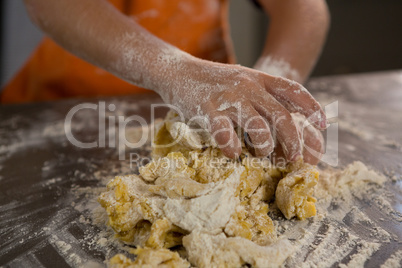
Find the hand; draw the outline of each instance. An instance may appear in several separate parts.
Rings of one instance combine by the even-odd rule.
[[[174,104],[184,115],[188,120],[196,117],[198,122],[203,118],[203,127],[208,128],[225,155],[231,158],[237,158],[241,152],[241,143],[233,127],[238,126],[248,133],[255,151],[255,155],[261,157],[269,155],[275,148],[273,136],[278,140],[285,156],[288,161],[296,161],[302,157],[302,143],[295,124],[292,119],[291,112],[298,112],[306,116],[315,127],[322,130],[326,128],[326,117],[319,104],[302,85],[287,79],[273,76],[241,66],[216,63],[192,58],[179,63],[181,65],[175,79],[171,79],[166,85],[167,89],[159,92],[166,103]]]

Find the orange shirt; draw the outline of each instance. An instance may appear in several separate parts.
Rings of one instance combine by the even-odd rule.
[[[218,62],[229,63],[234,62],[227,23],[227,0],[113,0],[109,0],[113,5],[159,38],[197,57]],[[0,103],[17,103],[53,100],[71,97],[83,97],[133,94],[148,91],[128,83],[99,68],[88,63],[71,54],[59,46],[49,38],[45,38],[22,69],[1,92]]]

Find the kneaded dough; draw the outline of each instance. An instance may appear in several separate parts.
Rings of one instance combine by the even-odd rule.
[[[307,164],[301,165],[297,163],[290,167],[291,172],[286,175],[278,184],[275,195],[276,195],[276,203],[286,218],[290,219],[296,216],[300,221],[316,215],[316,211],[315,204],[316,200],[313,196],[314,187],[318,183],[319,173],[315,167]]]
[[[301,163],[289,166],[286,170],[281,170],[271,165],[268,159],[260,159],[252,157],[244,146],[240,160],[233,160],[225,157],[218,148],[208,133],[180,121],[174,113],[170,112],[164,122],[158,128],[153,144],[153,161],[138,170],[140,175],[118,176],[107,185],[107,190],[99,196],[99,202],[105,208],[108,215],[108,223],[116,233],[116,237],[128,244],[142,248],[134,252],[138,257],[134,263],[121,255],[112,258],[110,263],[115,267],[137,267],[139,261],[148,265],[166,264],[171,260],[158,262],[169,256],[166,249],[181,245],[186,249],[190,263],[199,267],[238,267],[246,264],[259,267],[279,266],[291,252],[291,245],[282,246],[289,241],[278,241],[275,226],[268,214],[270,201],[274,200],[287,219],[294,217],[302,220],[315,215],[315,200],[312,196],[314,187],[318,179],[318,173],[315,167]],[[146,258],[156,257],[155,262]],[[180,259],[182,265],[188,262]]]
[[[138,248],[129,252],[137,256],[134,262],[122,254],[118,254],[111,258],[108,266],[111,268],[119,268],[123,267],[132,268],[152,268],[156,267],[165,268],[187,268],[191,265],[189,263],[181,258],[178,253],[171,251],[167,249],[160,249],[142,248],[138,247]]]
[[[221,233],[217,235],[212,235],[199,230],[196,230],[189,235],[183,238],[183,242],[184,246],[187,250],[190,262],[198,267],[240,267],[246,263],[255,267],[277,267],[282,264],[285,260],[293,251],[293,247],[288,240],[280,240],[276,243],[270,246],[260,246],[242,237],[228,237]]]

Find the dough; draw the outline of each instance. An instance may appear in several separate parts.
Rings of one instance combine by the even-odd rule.
[[[197,230],[183,238],[183,243],[189,255],[190,262],[198,267],[240,267],[246,263],[255,267],[277,267],[283,263],[292,252],[293,248],[288,240],[281,240],[274,244],[268,247],[260,246],[246,239],[238,237],[227,237],[222,233],[215,235],[211,235],[199,230]]]
[[[152,268],[156,267],[165,268],[187,268],[191,265],[188,262],[180,258],[179,254],[166,249],[159,249],[157,250],[149,248],[140,248],[129,251],[133,254],[137,255],[135,261],[133,261],[122,254],[118,254],[111,258],[108,266],[111,268],[119,268],[123,267],[132,268]]]
[[[315,167],[308,164],[301,165],[298,162],[290,167],[291,172],[286,175],[278,184],[275,195],[276,195],[276,204],[288,220],[296,216],[298,219],[303,220],[309,217],[317,215],[315,205],[316,199],[312,196],[314,189],[314,187],[318,182],[319,173]]]
[[[181,122],[172,111],[158,129],[153,143],[152,162],[139,169],[140,175],[118,176],[107,185],[107,190],[99,196],[99,202],[105,208],[109,218],[108,223],[116,233],[116,236],[127,244],[142,247],[134,252],[137,256],[135,263],[120,255],[113,257],[110,262],[113,267],[136,267],[140,265],[167,265],[177,261],[180,265],[189,264],[166,249],[184,244],[191,265],[202,267],[239,267],[246,264],[259,267],[279,266],[291,252],[291,245],[283,245],[289,241],[278,241],[274,224],[268,214],[270,202],[275,198],[279,208],[288,219],[295,217],[304,219],[315,215],[315,200],[312,196],[314,187],[318,179],[318,173],[315,167],[301,163],[289,166],[286,170],[281,170],[271,165],[268,159],[253,158],[244,146],[240,160],[232,160],[223,155],[207,132]],[[284,248],[281,253],[278,248]]]

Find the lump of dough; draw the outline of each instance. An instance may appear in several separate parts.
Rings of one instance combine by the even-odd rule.
[[[188,160],[179,152],[173,152],[164,157],[154,160],[145,166],[140,168],[140,173],[144,179],[145,179],[149,182],[154,182],[154,184],[150,184],[148,190],[153,193],[170,198],[178,198],[182,197],[187,198],[193,198],[205,194],[210,191],[213,184],[202,184],[194,180],[193,179],[196,173],[195,170],[187,165]]]
[[[163,217],[163,208],[166,198],[152,194],[149,190],[149,187],[139,176],[133,175],[127,176],[118,176],[107,185],[108,191],[102,193],[98,200],[101,205],[105,208],[108,215],[108,223],[116,233],[116,237],[130,245],[145,245],[156,248],[163,247],[172,247],[181,243],[181,237],[187,232],[165,221],[160,222]]]
[[[188,258],[191,263],[197,267],[241,267],[244,263],[238,254],[234,251],[226,247],[226,241],[227,237],[222,233],[216,235],[212,235],[195,230],[190,235],[183,237],[183,244],[185,248],[188,253]]]
[[[151,185],[149,189],[150,192],[170,198],[174,199],[183,198],[192,198],[197,197],[203,195],[207,193],[211,190],[213,185],[207,184],[202,184],[190,179],[185,179],[181,177],[173,177],[169,178],[163,177],[157,180],[157,185]]]
[[[236,162],[233,160],[226,157],[219,149],[215,148],[208,148],[201,152],[197,151],[191,151],[189,154],[189,159],[191,167],[196,171],[196,175],[193,179],[201,183],[206,183],[217,182],[223,180],[228,177],[229,173],[230,175],[236,167]]]
[[[291,172],[286,175],[283,179],[279,181],[276,191],[276,199],[275,201],[278,207],[287,219],[290,219],[296,216],[300,221],[316,215],[316,211],[315,204],[316,200],[312,195],[314,191],[314,186],[318,183],[319,172],[313,165],[297,163],[290,167]]]
[[[188,160],[184,157],[182,153],[178,152],[171,152],[165,157],[155,159],[149,163],[145,166],[139,168],[139,171],[142,178],[148,182],[154,182],[157,178],[164,177],[168,178],[177,177],[181,177],[190,178],[195,175],[195,170],[187,165]]]
[[[198,267],[240,267],[246,264],[252,265],[254,267],[279,267],[293,251],[293,247],[288,240],[281,240],[274,244],[267,247],[260,246],[246,239],[239,237],[227,237],[222,233],[215,235],[208,234],[199,230],[195,230],[191,233],[183,238],[183,244],[189,255],[190,262]]]
[[[245,158],[242,162],[246,170],[242,173],[240,184],[237,190],[241,203],[236,208],[224,230],[227,235],[232,236],[239,236],[250,240],[260,245],[267,245],[275,241],[276,235],[275,227],[272,220],[268,215],[268,204],[266,201],[271,199],[273,195],[271,188],[271,184],[267,184],[268,181],[273,181],[273,180],[264,169],[263,163],[254,158]]]
[[[168,219],[165,218],[156,220],[152,225],[147,241],[145,243],[146,247],[153,248],[153,249],[170,248],[182,244],[183,233],[187,233],[179,227],[173,225]]]
[[[188,150],[183,146],[174,140],[167,129],[166,122],[170,120],[178,120],[171,118],[174,114],[168,113],[167,117],[164,122],[159,125],[155,126],[155,135],[152,142],[152,150],[151,155],[153,159],[156,159],[167,156],[171,152],[181,152],[185,154]]]
[[[157,158],[166,156],[169,152],[182,152],[187,158],[189,151],[199,151],[203,148],[214,147],[216,149],[217,145],[215,141],[207,131],[194,125],[190,126],[184,122],[180,122],[180,117],[171,110],[167,115],[164,122],[157,127],[155,132],[156,134],[152,143],[153,150],[152,151],[152,158],[156,159]]]
[[[157,217],[161,212],[158,208],[157,202],[164,202],[161,200],[154,199],[153,202],[149,202],[150,194],[148,190],[149,186],[137,175],[132,175],[128,176],[118,176],[107,185],[108,191],[102,193],[98,199],[99,203],[105,208],[108,216],[108,223],[114,230],[119,238],[123,241],[129,243],[133,242],[136,224],[145,219],[150,220]]]
[[[228,223],[225,227],[224,231],[228,236],[245,238],[254,242],[260,245],[265,246],[270,244],[276,240],[276,230],[274,224],[272,220],[268,215],[268,204],[261,201],[256,204],[251,205],[250,201],[244,201],[236,208],[235,213],[233,213]]]
[[[111,258],[109,262],[108,267],[113,268],[186,268],[190,267],[190,263],[185,260],[180,258],[179,254],[166,249],[157,249],[145,248],[137,247],[139,248],[130,251],[130,253],[137,255],[134,261],[128,258],[122,254],[118,254]]]
[[[221,231],[225,226],[239,203],[239,199],[234,195],[240,181],[240,175],[244,170],[244,168],[240,166],[231,173],[224,181],[220,182],[207,194],[196,198],[188,199],[168,199],[163,209],[164,213],[169,220],[176,225],[187,231],[191,231],[197,228],[201,228],[213,233]]]

